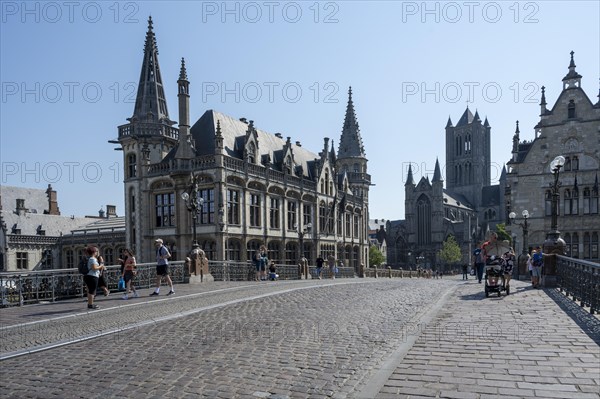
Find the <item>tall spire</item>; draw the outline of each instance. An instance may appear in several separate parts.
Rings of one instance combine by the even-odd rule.
[[[410,163],[409,164],[407,179],[405,185],[406,186],[413,185],[414,187],[415,183],[413,177],[412,167]]]
[[[365,157],[365,154],[359,127],[355,113],[352,97],[352,90],[350,86],[348,94],[349,97],[345,117],[342,133],[340,140],[338,155],[338,158],[355,157]]]
[[[441,176],[441,172],[438,158],[436,158],[436,160],[433,178],[432,177],[432,182],[438,182],[442,181]]]
[[[513,153],[517,153],[518,152],[518,148],[520,137],[519,125],[519,121],[517,119],[516,124],[516,128],[515,132],[513,136],[513,144],[512,151]]]
[[[181,66],[179,78],[177,82],[178,84],[179,127],[179,141],[175,156],[177,158],[190,159],[195,156],[195,144],[190,132],[190,108],[189,81],[187,80],[187,76],[184,57],[181,58]]]
[[[132,119],[136,119],[143,122],[165,122],[170,125],[174,124],[169,118],[160,69],[158,59],[158,52],[156,38],[153,29],[153,22],[151,17],[148,18],[148,28],[145,40],[143,61],[140,76],[134,112]]]

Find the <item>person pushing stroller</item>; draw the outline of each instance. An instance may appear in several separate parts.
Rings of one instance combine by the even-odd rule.
[[[487,298],[490,292],[497,292],[500,297],[501,292],[506,290],[508,296],[510,287],[506,286],[505,275],[506,270],[505,265],[504,254],[510,251],[510,247],[508,246],[508,242],[502,242],[497,240],[498,236],[496,232],[492,232],[490,235],[490,239],[481,246],[485,261],[485,294]]]

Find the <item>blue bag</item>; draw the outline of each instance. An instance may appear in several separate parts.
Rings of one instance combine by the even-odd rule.
[[[120,291],[124,291],[126,286],[125,281],[123,277],[121,277],[118,283],[118,290]]]

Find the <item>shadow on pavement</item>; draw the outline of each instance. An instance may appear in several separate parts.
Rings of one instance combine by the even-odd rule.
[[[571,300],[561,293],[556,289],[544,289],[545,293],[570,317],[578,324],[581,328],[594,342],[600,346],[600,321],[598,318],[591,314],[575,302]]]

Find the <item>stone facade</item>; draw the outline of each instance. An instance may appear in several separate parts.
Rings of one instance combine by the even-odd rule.
[[[179,124],[169,119],[158,60],[156,39],[150,18],[147,34],[137,97],[133,115],[125,125],[119,126],[118,142],[123,150],[125,171],[126,243],[137,253],[139,261],[148,262],[155,259],[153,240],[160,236],[176,258],[182,258],[192,247],[195,232],[196,240],[209,259],[247,261],[260,245],[266,245],[270,259],[278,263],[296,264],[303,255],[313,263],[318,254],[326,257],[331,255],[356,268],[368,262],[368,203],[371,178],[367,171],[367,162],[350,91],[338,153],[330,139],[325,138],[322,151],[314,153],[304,148],[300,142],[258,129],[252,120],[234,118],[210,109],[192,126],[189,119],[190,95],[186,66],[183,59],[178,82]],[[204,201],[196,206],[182,199],[182,193],[198,194]]]
[[[439,267],[438,251],[443,247],[443,243],[450,235],[454,236],[461,249],[463,256],[461,262],[469,263],[472,250],[485,236],[486,232],[494,229],[496,225],[504,220],[503,196],[505,181],[505,170],[501,168],[499,184],[491,186],[491,174],[492,168],[490,142],[491,127],[486,119],[483,124],[477,112],[473,115],[467,107],[455,127],[449,117],[446,127],[446,172],[447,180],[445,190],[440,165],[437,159],[432,180],[425,176],[415,183],[410,164],[405,185],[405,220],[388,222],[388,264],[398,267],[417,266],[431,268]]]
[[[572,52],[567,75],[562,79],[563,87],[551,109],[547,108],[545,87],[542,87],[540,121],[535,127],[535,134],[531,141],[522,141],[518,127],[513,138],[512,158],[508,163],[506,207],[518,214],[517,223],[523,210],[527,209],[531,215],[528,220],[528,246],[542,245],[551,229],[552,196],[550,186],[554,180],[550,165],[554,158],[560,155],[565,156],[566,163],[559,173],[558,229],[566,244],[565,250],[567,255],[577,258],[599,261],[600,216],[599,211],[599,185],[598,178],[600,163],[600,101],[593,103],[582,88],[581,83],[582,76],[577,73]],[[514,223],[507,228],[517,239],[517,250],[522,253],[523,235],[522,227]]]

